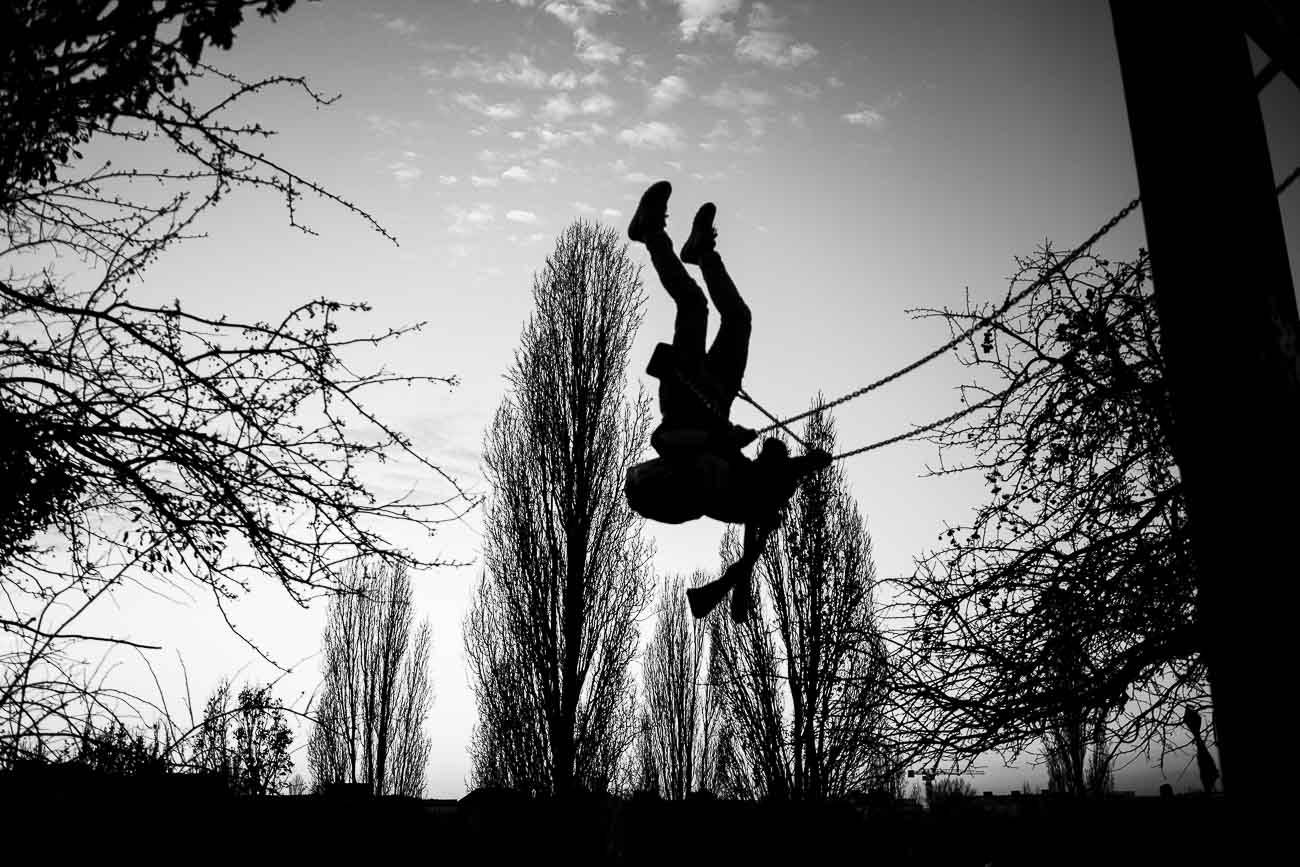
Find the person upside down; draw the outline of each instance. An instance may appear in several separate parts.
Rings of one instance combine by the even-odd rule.
[[[671,348],[660,345],[650,371],[659,377],[659,402],[662,420],[650,438],[658,457],[628,468],[625,491],[631,509],[648,519],[675,525],[707,516],[722,522],[745,525],[742,555],[714,582],[686,591],[693,616],[704,617],[730,592],[732,620],[746,622],[753,607],[752,572],[768,538],[779,524],[781,513],[804,475],[828,466],[832,458],[821,449],[793,458],[781,439],[765,438],[755,459],[748,458],[741,450],[757,438],[756,431],[729,422],[730,407],[739,392],[747,362],[753,317],[716,251],[715,204],[701,205],[679,258],[666,231],[667,206],[672,184],[660,180],[645,191],[627,229],[630,240],[645,245],[660,281],[677,306]],[[720,321],[713,343],[705,350],[708,310],[705,295],[682,263],[698,265]]]

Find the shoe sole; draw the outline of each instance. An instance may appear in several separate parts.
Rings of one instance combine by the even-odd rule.
[[[666,215],[666,203],[672,192],[671,184],[666,181],[660,181],[651,185],[645,192],[638,203],[637,209],[629,223],[627,233],[630,240],[637,242],[645,242],[647,235],[642,225],[648,218],[643,216],[643,209],[652,195],[661,185],[667,188],[664,194],[664,206]]]
[[[700,208],[693,222],[691,234],[682,248],[680,256],[681,260],[687,264],[700,265],[700,252],[699,247],[712,240],[711,235],[713,221],[716,216],[716,207],[709,203]],[[707,219],[701,221],[701,212],[704,212],[705,208],[709,208]]]

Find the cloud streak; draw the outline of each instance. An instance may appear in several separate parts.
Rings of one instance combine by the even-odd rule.
[[[529,225],[533,225],[540,222],[539,217],[534,213],[526,210],[512,209],[506,213],[506,219],[513,222]]]
[[[691,91],[689,83],[682,77],[674,74],[666,76],[650,90],[650,111],[662,112],[668,109],[690,95]]]
[[[635,148],[650,149],[680,149],[685,145],[682,130],[678,126],[659,121],[648,121],[620,131],[617,136],[617,141]]]
[[[882,126],[885,122],[885,118],[882,113],[864,104],[859,103],[858,107],[855,111],[842,114],[842,119],[851,125],[875,128]]]
[[[692,41],[702,36],[713,36],[721,38],[734,38],[734,24],[730,19],[740,8],[740,0],[676,0],[680,19],[679,28],[682,39],[686,41]]]
[[[750,32],[736,43],[735,54],[740,60],[763,65],[777,69],[794,68],[818,55],[818,49],[806,42],[798,42],[785,31],[786,20],[775,15],[768,3],[755,2],[750,12],[749,23]]]
[[[448,206],[445,211],[453,220],[452,225],[448,227],[448,231],[454,234],[463,235],[469,234],[488,225],[493,222],[495,218],[492,206],[487,203],[479,203],[468,209],[455,205]]]
[[[522,115],[522,107],[517,103],[487,103],[475,93],[455,93],[452,98],[455,103],[474,112],[495,120],[504,120],[515,119]]]

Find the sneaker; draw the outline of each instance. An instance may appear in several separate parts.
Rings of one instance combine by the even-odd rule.
[[[717,233],[712,224],[716,214],[716,206],[712,203],[706,203],[699,208],[694,218],[690,235],[682,247],[680,254],[681,261],[690,264],[699,265],[701,257],[705,252],[714,249],[714,243]]]
[[[667,217],[666,211],[668,199],[671,194],[671,184],[664,179],[651,185],[643,194],[628,227],[628,236],[632,241],[643,243],[651,236],[664,231]]]

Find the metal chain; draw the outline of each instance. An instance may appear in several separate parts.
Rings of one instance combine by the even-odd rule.
[[[789,425],[873,391],[929,363],[991,324],[1070,265],[1113,229],[1140,205],[1140,196],[1129,202],[1087,239],[1075,248],[1063,259],[1023,290],[1005,301],[1002,305],[944,344],[910,364],[856,390],[797,415],[781,420],[756,401],[742,388],[737,395],[757,409],[773,423],[759,430],[759,435],[781,428],[808,451],[808,444],[791,430]],[[840,460],[912,438],[942,426],[980,409],[1006,396],[1013,389],[1007,389],[933,422],[876,442],[837,454],[833,460]],[[1274,189],[1278,197],[1300,177],[1299,164]],[[716,414],[716,408],[695,389],[694,384],[681,378]]]
[[[737,395],[756,408],[774,424],[764,429],[758,433],[768,432],[776,427],[780,428],[803,447],[806,454],[811,450],[807,442],[791,430],[786,423],[780,420],[754,399],[742,388]]]
[[[983,328],[989,325],[1026,297],[1041,288],[1049,280],[1067,267],[1138,207],[1141,198],[1134,198],[1091,236],[1025,289],[1008,299],[995,310],[944,344],[910,364],[891,373],[863,387],[806,412],[788,418],[778,424],[782,426],[802,420],[824,409],[828,409],[859,397],[883,386],[919,368],[949,351]],[[772,425],[760,430],[760,434],[770,431],[779,425]]]
[[[1300,163],[1289,173],[1289,175],[1280,182],[1275,189],[1275,193],[1280,196],[1300,175]]]

